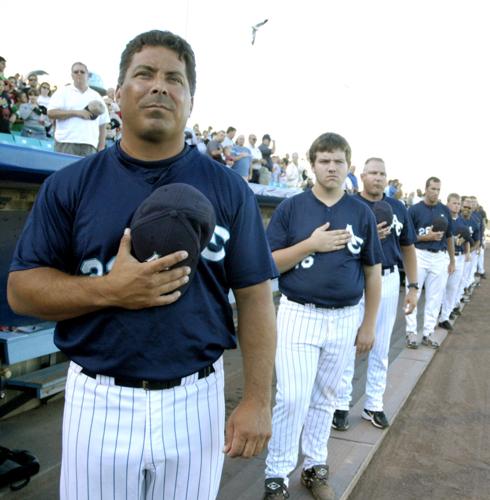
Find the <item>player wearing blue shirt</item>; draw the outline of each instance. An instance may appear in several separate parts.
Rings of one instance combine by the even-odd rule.
[[[439,202],[441,183],[437,177],[430,177],[426,182],[424,200],[409,208],[409,214],[412,220],[417,236],[416,246],[419,294],[425,284],[425,303],[422,340],[423,345],[437,349],[440,345],[433,336],[440,310],[448,275],[455,271],[454,249],[451,214],[446,206]],[[406,324],[407,346],[411,348],[417,348],[417,308],[406,316]]]
[[[376,428],[388,428],[389,422],[383,410],[383,397],[386,387],[390,341],[397,314],[399,296],[400,278],[398,264],[403,262],[409,285],[404,304],[405,315],[409,313],[415,308],[417,301],[417,266],[415,248],[416,235],[411,220],[403,203],[383,194],[387,181],[385,164],[381,158],[371,158],[366,161],[361,177],[364,189],[356,197],[372,209],[376,202],[383,200],[391,206],[393,213],[393,220],[390,226],[385,222],[378,223],[378,233],[380,237],[383,251],[382,270],[382,290],[380,306],[377,315],[375,340],[369,356],[366,386],[366,398],[362,417],[370,421]],[[350,361],[343,375],[341,384],[339,388],[336,409],[332,424],[333,429],[347,430],[349,426],[348,415],[352,393],[352,382],[355,366],[355,349],[353,349]]]
[[[480,239],[481,243],[480,248],[477,269],[477,273],[481,279],[486,279],[486,275],[484,266],[485,262],[485,248],[486,244],[485,233],[487,222],[487,218],[485,210],[480,206],[476,197],[474,197],[475,212],[480,216],[481,221],[480,234],[481,238]]]
[[[469,296],[476,283],[475,280],[475,273],[477,269],[478,259],[479,255],[478,255],[481,245],[481,219],[477,213],[474,210],[475,205],[473,199],[475,197],[467,196],[463,198],[461,213],[464,221],[470,231],[471,240],[470,245],[470,257],[465,265],[463,282],[464,280],[464,291]],[[465,301],[469,301],[468,296],[462,300]]]
[[[261,452],[270,435],[270,398],[275,341],[275,322],[270,280],[276,273],[253,194],[238,175],[184,144],[184,128],[192,109],[196,78],[194,54],[188,43],[174,34],[155,30],[136,36],[122,53],[116,98],[125,121],[121,143],[52,175],[44,184],[18,244],[8,284],[9,301],[14,311],[59,322],[54,337],[57,344],[72,360],[66,382],[60,498],[187,498],[207,500],[217,496],[224,455],[250,457]],[[134,211],[157,187],[176,182],[190,183],[208,198],[215,210],[217,224],[211,241],[202,253],[193,281],[183,297],[177,289],[188,281],[189,267],[173,267],[186,258],[186,249],[142,264],[131,255],[131,235],[125,231]],[[229,288],[234,290],[238,312],[238,335],[244,358],[245,391],[243,400],[228,419],[225,439],[222,351],[236,344],[228,294]]]
[[[463,279],[465,263],[465,259],[470,257],[470,243],[461,235],[465,230],[466,226],[462,217],[459,212],[461,207],[461,200],[459,195],[455,193],[451,193],[447,199],[447,206],[450,211],[453,224],[453,229],[455,248],[455,271],[448,278],[439,319],[439,326],[449,331],[454,330],[449,320],[452,312],[459,304],[461,296],[460,291],[463,285]]]
[[[335,405],[337,388],[354,344],[360,352],[368,351],[373,344],[376,315],[380,297],[382,252],[373,213],[363,202],[344,193],[343,186],[350,162],[351,150],[345,139],[337,134],[327,133],[317,138],[310,148],[309,159],[317,181],[312,189],[284,201],[275,211],[267,230],[273,257],[280,272],[279,287],[282,294],[278,314],[278,344],[276,358],[277,394],[273,415],[273,430],[266,462],[265,498],[287,498],[288,476],[297,464],[299,439],[302,432],[302,451],[305,457],[301,477],[302,483],[318,498],[331,498],[333,492],[328,483],[327,446]],[[360,317],[360,301],[365,292],[364,316]]]

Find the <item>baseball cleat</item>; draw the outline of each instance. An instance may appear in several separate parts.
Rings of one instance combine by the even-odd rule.
[[[422,345],[435,349],[438,349],[440,346],[440,344],[436,341],[431,338],[431,336],[424,336],[422,339]]]
[[[389,422],[384,412],[382,411],[373,411],[364,409],[361,415],[362,418],[371,422],[373,426],[374,426],[380,429],[384,429],[389,426]]]
[[[438,325],[439,327],[444,329],[448,331],[452,331],[453,330],[453,326],[452,325],[449,321],[450,320],[446,320],[442,322],[439,322]]]
[[[289,493],[287,487],[284,483],[284,478],[269,478],[265,480],[265,492],[262,500],[281,500],[289,498]]]
[[[309,489],[313,497],[317,500],[335,500],[335,493],[331,486],[328,484],[329,469],[328,465],[318,465],[302,471],[301,476],[301,481],[304,486]]]
[[[348,416],[349,412],[346,410],[335,410],[333,417],[332,424],[332,428],[338,431],[346,431],[349,427],[349,423]]]
[[[418,347],[418,345],[416,339],[416,334],[412,332],[410,332],[406,334],[406,337],[407,347],[413,349],[417,349]]]

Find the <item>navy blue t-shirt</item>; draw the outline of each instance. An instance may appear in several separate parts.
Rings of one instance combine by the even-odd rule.
[[[446,219],[448,224],[445,234],[440,241],[417,241],[415,244],[416,248],[424,250],[444,251],[447,250],[447,238],[451,237],[453,233],[452,220],[451,214],[448,208],[440,202],[432,206],[428,205],[423,200],[412,206],[407,210],[412,220],[417,237],[427,234],[431,228],[436,217],[440,217]]]
[[[383,201],[389,204],[393,211],[393,219],[390,234],[385,238],[381,242],[383,253],[383,259],[382,264],[383,268],[391,267],[395,265],[402,265],[402,256],[400,246],[409,246],[415,243],[417,238],[411,219],[404,204],[396,199],[383,195]],[[375,203],[365,198],[359,193],[358,198],[372,208]]]
[[[330,207],[321,202],[310,190],[283,201],[274,212],[267,230],[267,235],[272,251],[290,247],[308,238],[314,230],[330,221],[330,229],[348,229],[352,235],[351,241],[342,250],[312,254],[304,259],[293,268],[279,276],[279,290],[289,299],[329,307],[343,307],[357,304],[361,299],[364,289],[364,278],[363,265],[372,266],[382,262],[382,252],[376,226],[376,221],[373,213],[367,206],[356,198],[345,194],[337,203]]]
[[[471,213],[471,217],[474,219],[478,226],[478,240],[483,243],[484,231],[485,229],[483,219],[480,213],[475,211]]]
[[[195,372],[219,358],[224,349],[236,347],[236,342],[232,312],[228,299],[229,289],[250,286],[272,278],[278,274],[271,256],[254,194],[240,176],[188,146],[177,157],[157,162],[145,162],[131,158],[117,145],[75,163],[52,175],[43,184],[17,246],[10,271],[16,271],[42,267],[51,267],[72,275],[102,276],[112,268],[124,228],[128,227],[135,209],[157,188],[166,184],[183,182],[194,186],[209,199],[215,210],[217,224],[211,241],[202,253],[194,278],[185,295],[171,305],[137,310],[109,308],[57,323],[54,342],[68,357],[89,370],[112,376],[128,376],[153,380],[164,380],[185,376]]]
[[[481,237],[480,232],[480,220],[476,217],[474,217],[474,213],[472,213],[469,219],[464,219],[463,217],[463,222],[466,224],[469,229],[471,237],[471,239],[470,243],[472,247],[474,246],[476,242],[480,241]]]
[[[452,219],[453,227],[453,233],[455,237],[455,254],[457,255],[461,254],[465,252],[465,247],[466,241],[461,237],[461,233],[466,226],[466,224],[462,216],[458,215],[457,217]]]

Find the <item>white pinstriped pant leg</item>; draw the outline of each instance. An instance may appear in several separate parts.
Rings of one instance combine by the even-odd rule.
[[[430,271],[432,263],[429,256],[433,254],[416,248],[417,272],[417,281],[420,289],[417,292],[417,297],[420,298],[424,284],[428,274]],[[417,307],[415,307],[411,314],[405,315],[406,327],[406,333],[410,333],[418,334],[417,323]],[[406,280],[406,284],[408,285],[408,280]],[[408,287],[405,291],[408,292]]]
[[[327,446],[334,412],[336,408],[337,390],[346,367],[349,361],[359,326],[359,315],[360,307],[357,305],[335,310],[327,310],[326,314],[328,325],[327,337],[323,344],[318,365],[318,369],[307,414],[304,425],[302,437],[302,450],[305,458],[303,465],[304,469],[327,463],[328,451]]]
[[[478,273],[483,274],[485,273],[484,262],[485,247],[484,249],[483,245],[480,249],[480,253],[478,257],[478,261],[477,270]]]
[[[203,379],[197,380],[197,376],[186,377],[182,385],[169,390],[151,391],[114,386],[112,378],[100,376],[96,380],[80,373],[80,367],[72,363],[69,369],[65,395],[65,408],[63,424],[63,444],[60,495],[61,500],[89,499],[144,500],[168,498],[210,500],[217,496],[223,462],[224,404],[222,358],[214,364],[216,372]]]
[[[353,383],[352,384],[355,371],[356,348],[355,344],[351,350],[347,364],[345,369],[342,375],[337,392],[336,409],[341,410],[349,411],[350,407],[350,403],[352,399]]]
[[[464,255],[459,255],[455,257],[455,270],[448,278],[441,309],[440,320],[442,322],[449,320],[449,317],[458,300],[458,292],[460,288],[464,269]]]
[[[308,414],[310,431],[314,427],[314,446],[323,449],[321,464],[326,462],[326,447],[335,404],[335,390],[347,361],[348,351],[354,342],[358,321],[358,306],[331,311],[297,304],[282,297],[278,313],[278,341],[276,355],[276,374],[277,382],[276,403],[273,410],[272,431],[266,463],[265,477],[282,477],[287,481],[287,477],[297,464],[300,434]],[[324,407],[325,395],[331,399],[329,412],[325,414]],[[309,414],[311,404],[319,405],[316,414]],[[340,317],[341,311],[352,317],[349,319]],[[341,331],[340,326],[344,326],[345,330]]]
[[[475,274],[477,271],[479,257],[476,251],[475,251],[471,253],[472,259],[472,265],[469,285],[473,284],[475,281]]]
[[[431,269],[426,278],[425,285],[425,298],[424,319],[423,336],[429,337],[434,332],[437,322],[448,277],[449,256],[444,251],[433,255]]]
[[[464,294],[464,289],[468,286],[468,282],[471,271],[472,264],[471,259],[471,253],[470,256],[470,260],[468,261],[465,260],[463,274],[460,291],[460,300]]]
[[[364,407],[369,410],[374,411],[383,411],[383,396],[386,388],[390,342],[392,333],[396,318],[399,298],[400,276],[397,268],[395,271],[382,277],[382,294],[380,306],[377,316],[375,339],[373,346],[369,354],[366,387],[366,398]]]
[[[464,274],[465,272],[464,281],[464,288],[468,288],[472,284],[474,280],[474,276],[475,262],[477,256],[475,251],[470,252],[470,259],[469,261],[465,263],[465,267]]]

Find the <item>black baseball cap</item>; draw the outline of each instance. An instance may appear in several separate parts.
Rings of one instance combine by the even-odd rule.
[[[391,226],[393,219],[394,214],[391,206],[385,201],[380,200],[376,202],[372,205],[372,209],[375,215],[377,224],[384,222],[386,222],[387,226]]]
[[[435,232],[445,232],[447,229],[449,224],[448,220],[443,214],[434,216],[432,223],[432,230]]]
[[[188,252],[188,258],[178,263],[176,267],[189,266],[191,270],[188,283],[179,288],[182,293],[186,291],[192,280],[196,270],[201,252],[209,242],[212,236],[216,223],[214,208],[208,199],[197,189],[187,184],[181,183],[173,183],[158,188],[147,198],[140,205],[135,212],[130,224],[133,255],[141,262],[149,261],[175,252],[184,250]]]

